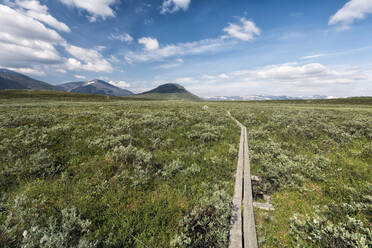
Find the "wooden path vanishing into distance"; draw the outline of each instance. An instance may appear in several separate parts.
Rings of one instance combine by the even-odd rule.
[[[235,185],[233,200],[233,206],[231,222],[232,226],[230,232],[229,248],[256,248],[258,247],[255,223],[253,209],[253,203],[252,188],[250,168],[246,127],[234,118],[228,110],[228,115],[234,120],[241,129],[240,143],[239,150],[239,154],[236,174]]]

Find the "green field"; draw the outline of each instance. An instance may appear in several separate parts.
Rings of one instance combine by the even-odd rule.
[[[252,173],[262,178],[262,183],[253,189],[258,202],[263,193],[271,195],[275,211],[271,212],[256,209],[255,214],[260,247],[371,247],[372,177],[372,98],[320,101],[209,102],[154,101],[113,97],[47,92],[1,91],[0,99],[0,247],[227,247],[231,206],[240,132],[240,128],[226,115],[227,110],[247,127]]]
[[[247,127],[251,161],[252,173],[261,177],[263,181],[253,189],[257,202],[263,194],[271,195],[275,211],[271,212],[256,209],[256,223],[260,247],[371,247],[372,243],[371,233],[372,207],[372,108],[369,98],[359,99],[320,101],[305,101],[249,103],[230,104],[231,113]]]

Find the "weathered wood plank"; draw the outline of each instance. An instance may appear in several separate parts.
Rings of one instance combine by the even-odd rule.
[[[258,247],[255,223],[253,209],[253,200],[251,179],[248,144],[246,127],[238,121],[228,112],[228,114],[237,124],[241,129],[238,164],[237,168],[233,201],[233,209],[231,223],[232,223],[232,227],[230,231],[230,239],[229,248],[238,248],[242,247],[249,248],[256,248]],[[242,214],[242,203],[244,207]]]

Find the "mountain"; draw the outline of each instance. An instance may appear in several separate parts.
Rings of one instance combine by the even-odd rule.
[[[134,94],[131,91],[119,88],[104,81],[95,79],[95,80],[84,82],[72,82],[59,85],[64,91],[71,92],[79,93],[98,94],[104,95],[119,96],[126,96]]]
[[[0,69],[0,90],[9,89],[21,89],[42,90],[51,90],[58,91],[62,90],[57,86],[54,86],[44,82],[37,80],[34,79],[24,75],[10,70],[4,69]]]
[[[146,92],[136,95],[145,98],[159,99],[166,100],[183,100],[196,101],[200,101],[201,99],[197,96],[193,94],[188,91],[182,86],[178,84],[174,83],[167,83],[169,84],[164,84],[159,86],[156,88]]]

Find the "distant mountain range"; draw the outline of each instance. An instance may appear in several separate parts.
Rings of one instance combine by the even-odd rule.
[[[115,96],[126,96],[133,95],[134,93],[128,90],[117,87],[113,85],[102,80],[96,80],[98,79],[90,81],[84,82],[72,82],[59,85],[64,91],[71,92],[79,93],[96,94]]]
[[[158,99],[165,100],[185,100],[198,101],[202,99],[186,90],[183,86],[175,83],[170,83],[158,86],[158,87],[149,91],[138,94],[135,94],[128,90],[120,88],[102,80],[97,79],[89,81],[72,82],[63,84],[56,86],[43,82],[13,71],[5,69],[0,69],[0,90],[11,89],[42,90],[48,90],[92,94],[116,96],[128,96],[136,98]],[[260,100],[289,100],[312,99],[331,99],[335,97],[322,95],[302,96],[297,97],[285,96],[259,95],[250,95],[246,96],[225,96],[205,97],[204,100],[211,101],[237,101]]]
[[[250,96],[222,96],[208,97],[204,97],[205,100],[212,101],[239,101],[260,100],[292,100],[311,99],[331,99],[336,97],[320,95],[304,96],[295,97],[287,96],[282,96],[262,95],[252,95]]]
[[[40,81],[31,78],[22,74],[5,69],[0,69],[0,90],[13,89],[40,90],[49,90],[70,92],[79,93],[94,94],[116,96],[128,96],[138,98],[140,98],[170,100],[201,100],[199,97],[189,92],[181,85],[173,83],[165,84],[147,92],[136,94],[128,90],[117,87],[105,81],[96,79],[90,81],[70,82],[56,86]]]

